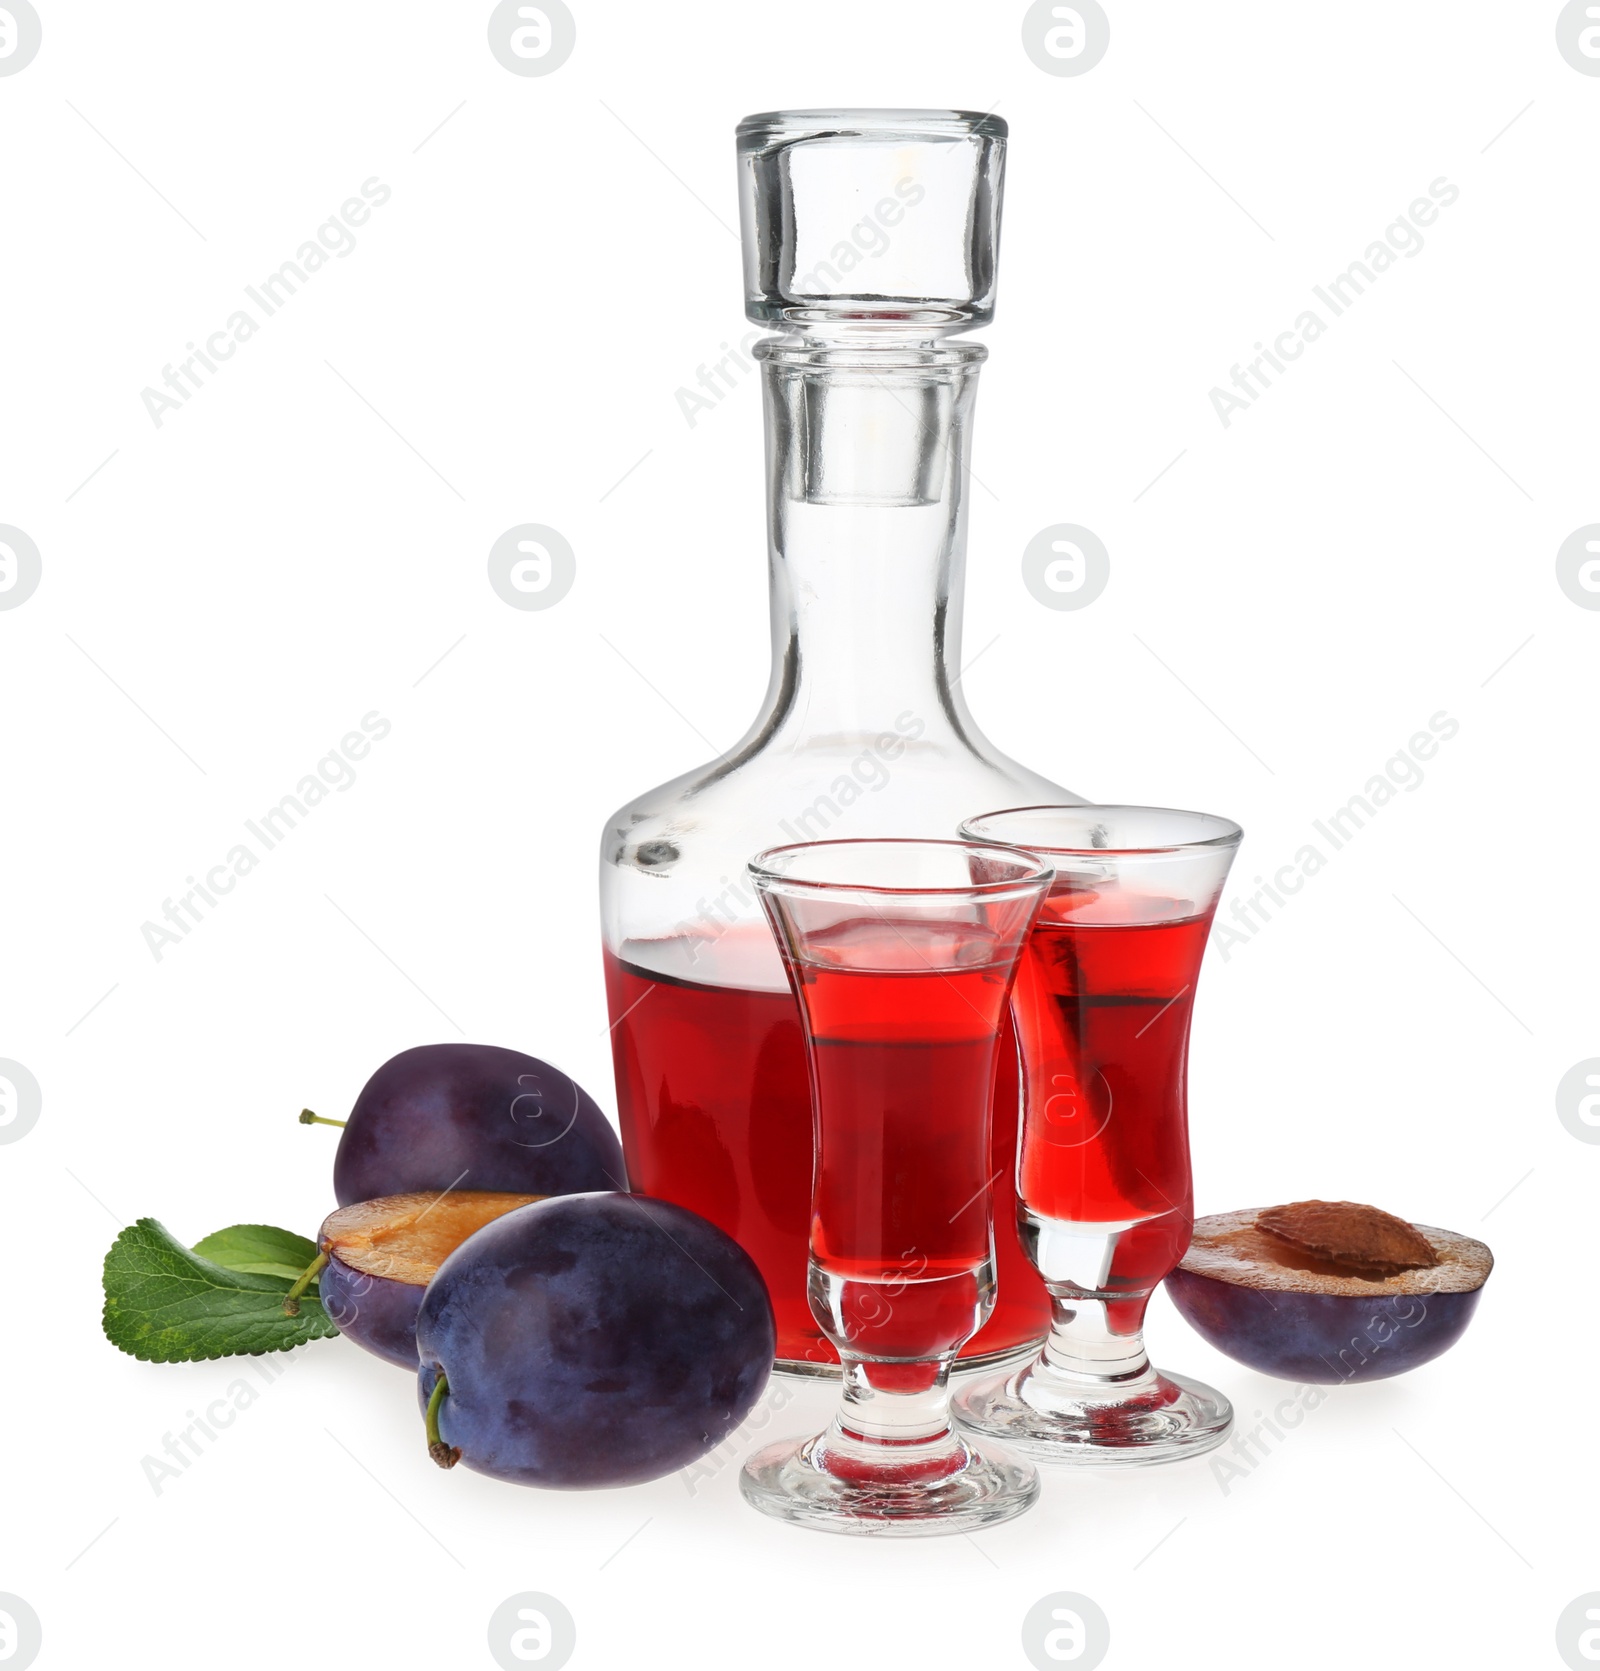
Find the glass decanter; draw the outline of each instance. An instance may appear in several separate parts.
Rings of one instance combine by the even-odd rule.
[[[600,878],[605,964],[621,1127],[632,1187],[700,1212],[738,1240],[763,1270],[777,1315],[779,1368],[828,1373],[838,1357],[813,1320],[806,1292],[813,1153],[811,1100],[800,1016],[745,864],[763,848],[821,838],[950,837],[963,819],[987,807],[1078,799],[999,753],[974,727],[959,685],[968,452],[981,345],[948,339],[991,318],[1006,128],[1000,118],[953,111],[820,110],[753,115],[737,131],[748,317],[776,333],[756,346],[764,390],[773,665],[764,710],[727,755],[628,802],[605,827]],[[1050,1326],[1049,1298],[1017,1240],[1014,1184],[1018,1098],[1015,1041],[1008,1028],[997,1073],[993,1141],[998,1290],[992,1318],[964,1349],[967,1361],[996,1362],[1033,1348]]]

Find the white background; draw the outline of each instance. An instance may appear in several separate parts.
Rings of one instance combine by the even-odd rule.
[[[487,3],[274,8],[42,1],[44,49],[0,88],[0,514],[42,550],[38,593],[0,618],[0,1048],[43,1084],[39,1126],[0,1154],[0,1226],[8,1289],[1,1581],[44,1619],[44,1665],[487,1665],[486,1620],[513,1591],[551,1592],[578,1621],[577,1667],[897,1662],[1022,1667],[1021,1618],[1048,1591],[1087,1593],[1111,1620],[1110,1667],[1556,1666],[1556,1615],[1600,1580],[1593,1516],[1597,1148],[1562,1129],[1553,1091],[1573,1063],[1596,1054],[1593,684],[1599,621],[1556,586],[1557,546],[1599,516],[1594,315],[1600,84],[1561,59],[1549,0],[1341,6],[1113,0],[1110,52],[1086,75],[1048,76],[1022,51],[1019,3],[579,4],[577,51],[550,76],[511,75],[486,48]],[[1460,734],[1248,944],[1207,964],[1191,1077],[1199,1211],[1343,1195],[1490,1240],[1500,1261],[1472,1332],[1447,1358],[1398,1381],[1341,1390],[1226,1493],[1205,1461],[1113,1479],[1051,1476],[1035,1513],[980,1538],[870,1547],[768,1524],[739,1503],[732,1463],[694,1493],[677,1477],[628,1492],[545,1496],[429,1464],[407,1378],[343,1341],[316,1346],[157,1496],[140,1461],[246,1370],[138,1365],[100,1337],[99,1263],[118,1226],[150,1213],[187,1240],[241,1219],[316,1229],[336,1134],[294,1124],[303,1103],[340,1115],[375,1065],[406,1045],[465,1036],[547,1055],[612,1104],[594,896],[595,841],[610,809],[740,735],[767,675],[758,396],[753,377],[690,429],[674,394],[742,333],[731,130],[747,111],[818,103],[994,107],[1012,126],[999,306],[978,412],[968,611],[969,701],[998,745],[1089,796],[1212,808],[1245,824],[1235,895],[1278,867],[1440,710]],[[394,727],[359,771],[158,963],[139,930],[373,709]],[[1207,395],[1444,175],[1461,197],[1255,406],[1224,430]],[[159,430],[139,396],[375,174],[393,199]],[[572,593],[548,612],[513,611],[486,584],[489,544],[527,520],[559,528],[578,555]],[[1047,610],[1021,584],[1022,547],[1059,521],[1090,526],[1112,553],[1107,591],[1080,613]],[[1158,1295],[1149,1329],[1159,1360],[1222,1385],[1247,1419],[1290,1391],[1210,1351]],[[809,1389],[768,1434],[820,1420],[827,1395]]]

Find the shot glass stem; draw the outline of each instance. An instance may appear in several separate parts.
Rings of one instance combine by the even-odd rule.
[[[841,1404],[834,1418],[834,1429],[842,1439],[881,1461],[901,1446],[933,1446],[954,1440],[948,1409],[948,1380],[955,1353],[912,1366],[879,1364],[846,1353],[842,1355],[843,1387]],[[913,1384],[884,1386],[885,1378]],[[917,1372],[910,1376],[900,1373],[908,1369]]]
[[[1150,1361],[1145,1348],[1142,1326],[1130,1334],[1114,1330],[1109,1314],[1110,1306],[1104,1298],[1088,1295],[1061,1295],[1052,1293],[1052,1324],[1042,1352],[1043,1363],[1058,1377],[1080,1381],[1087,1388],[1123,1389],[1151,1374]]]

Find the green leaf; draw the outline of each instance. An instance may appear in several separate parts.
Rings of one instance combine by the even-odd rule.
[[[317,1249],[313,1241],[295,1233],[265,1225],[236,1225],[211,1234],[193,1246],[194,1253],[229,1270],[280,1277],[292,1283],[316,1257]]]
[[[105,1306],[103,1320],[106,1337],[122,1351],[148,1362],[184,1362],[289,1350],[305,1342],[338,1334],[318,1299],[303,1297],[298,1317],[283,1315],[283,1298],[290,1284],[279,1276],[230,1269],[184,1247],[156,1220],[145,1218],[122,1232],[108,1251],[104,1269]]]

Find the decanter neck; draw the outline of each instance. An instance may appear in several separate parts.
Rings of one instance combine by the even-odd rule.
[[[766,411],[773,668],[762,732],[766,739],[785,731],[790,741],[849,746],[882,737],[973,733],[958,685],[970,421],[984,349],[979,345],[898,341],[778,340],[760,344]]]

